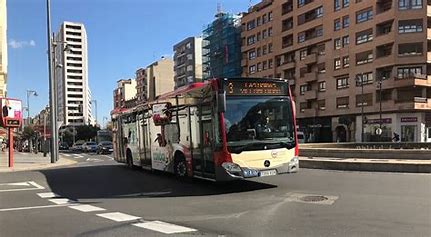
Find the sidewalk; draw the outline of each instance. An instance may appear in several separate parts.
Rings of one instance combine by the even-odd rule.
[[[351,158],[342,158],[320,157],[300,157],[300,168],[324,169],[337,170],[360,171],[390,172],[422,173],[431,173],[431,160],[398,159],[379,159]]]
[[[9,169],[8,164],[8,152],[0,152],[0,172],[24,171],[31,170],[37,170],[55,167],[71,165],[77,162],[63,157],[61,153],[59,159],[56,163],[50,163],[50,156],[49,152],[45,158],[42,153],[34,154],[35,153],[14,152],[14,167]]]

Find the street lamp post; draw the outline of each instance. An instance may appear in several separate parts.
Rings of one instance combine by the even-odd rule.
[[[364,87],[363,78],[363,74],[359,74],[356,78],[356,80],[357,86],[359,82],[360,83],[361,89],[361,142],[364,142]]]
[[[379,94],[379,124],[380,132],[382,132],[382,121],[383,123],[382,118],[382,78],[380,78],[378,82]],[[382,140],[382,133],[380,133],[379,138],[380,143]]]
[[[27,94],[27,125],[30,125],[31,124],[30,119],[30,97],[31,95],[36,96],[38,96],[37,92],[33,90],[28,90],[30,89],[26,90]]]

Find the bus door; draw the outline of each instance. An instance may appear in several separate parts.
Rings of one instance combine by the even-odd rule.
[[[213,157],[214,152],[214,135],[213,130],[214,132],[213,123],[213,108],[210,104],[207,104],[199,106],[199,113],[200,147],[201,160],[203,176],[207,178],[215,178],[215,169]]]
[[[142,165],[148,168],[151,168],[152,163],[151,162],[151,147],[150,143],[151,137],[149,133],[149,129],[148,125],[147,120],[148,119],[144,118],[141,125],[142,127],[141,131],[142,129],[141,135],[142,133],[141,147],[142,151],[141,155]]]

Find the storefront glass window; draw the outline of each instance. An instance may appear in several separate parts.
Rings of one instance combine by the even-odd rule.
[[[413,125],[402,125],[401,128],[401,141],[404,142],[413,142],[415,141],[415,137],[417,126]]]

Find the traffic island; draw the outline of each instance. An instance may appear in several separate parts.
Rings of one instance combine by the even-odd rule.
[[[354,171],[388,172],[422,173],[431,173],[431,160],[395,159],[374,159],[352,158],[341,158],[319,157],[300,157],[300,167],[302,168],[335,170]]]

